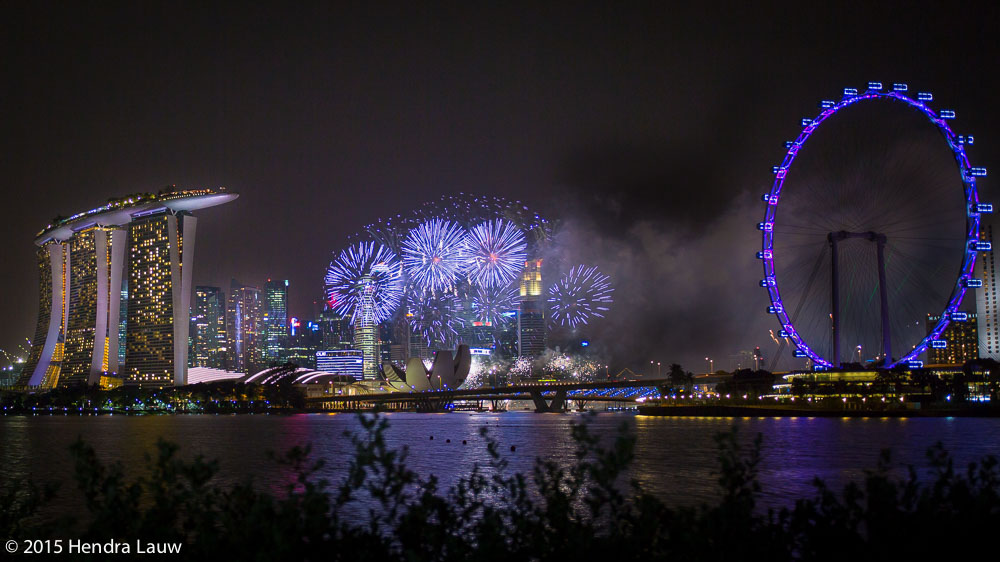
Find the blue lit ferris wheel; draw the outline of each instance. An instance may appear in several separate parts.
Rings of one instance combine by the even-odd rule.
[[[781,164],[773,168],[775,179],[769,192],[762,197],[766,205],[764,220],[757,225],[762,234],[762,248],[756,255],[763,263],[764,277],[759,284],[767,290],[770,301],[768,312],[775,315],[782,327],[780,335],[794,347],[793,356],[810,359],[816,369],[840,367],[844,323],[852,321],[860,325],[880,324],[867,343],[879,350],[885,368],[897,365],[922,366],[918,358],[928,347],[945,348],[949,344],[941,336],[950,321],[967,321],[968,315],[959,309],[968,288],[982,287],[982,281],[973,275],[978,252],[991,250],[989,243],[979,239],[980,215],[992,212],[992,204],[979,202],[976,179],[986,175],[986,169],[970,165],[965,146],[974,144],[974,137],[954,134],[948,122],[956,117],[953,110],[934,111],[928,104],[934,97],[929,93],[918,93],[915,98],[909,97],[906,83],[886,88],[879,82],[869,82],[866,91],[846,88],[840,101],[821,101],[819,115],[801,120],[802,130],[794,141],[786,142],[787,151]],[[788,209],[783,191],[794,162],[818,127],[839,111],[859,103],[880,100],[914,111],[931,122],[947,143],[958,168],[964,204],[950,216],[932,215],[938,198],[947,200],[950,190],[933,191],[909,223],[882,209],[867,213],[879,203],[870,187],[838,196],[820,182],[815,192],[821,194],[819,203],[797,201]],[[903,324],[891,318],[890,310],[902,308],[907,296],[918,290],[930,295],[941,313],[929,317],[937,319],[926,335],[918,334],[895,349],[906,349],[900,358],[893,357],[893,338],[903,334]],[[793,261],[789,254],[806,247],[819,250],[811,267]],[[844,259],[843,248],[847,246],[872,254],[869,261]],[[831,271],[824,291],[815,289],[817,276],[827,262]],[[779,277],[783,287],[791,277],[795,298],[788,307],[779,286]],[[846,299],[841,284],[845,273],[853,276],[847,284],[860,286]],[[928,231],[949,231],[949,238],[915,234],[916,224]],[[843,220],[828,220],[835,205],[855,207],[842,213]],[[910,205],[913,197],[899,189],[898,200]],[[945,255],[944,262],[929,266],[926,257],[931,255],[940,262],[938,256]],[[850,306],[863,311],[853,315],[844,311]],[[931,280],[917,280],[917,273],[933,276]],[[922,330],[922,326],[909,323],[909,331]],[[859,362],[863,358],[860,342],[857,348]],[[779,219],[779,201],[784,211]],[[951,226],[936,226],[935,220]],[[812,314],[802,314],[812,305]]]

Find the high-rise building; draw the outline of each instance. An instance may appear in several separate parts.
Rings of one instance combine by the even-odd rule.
[[[520,282],[520,300],[517,318],[518,342],[518,356],[538,357],[544,353],[546,346],[545,312],[541,270],[542,264],[542,259],[527,260]]]
[[[189,363],[190,367],[206,367],[218,369],[224,369],[227,364],[227,338],[225,317],[226,307],[225,295],[221,288],[209,286],[196,286],[194,296],[194,304],[192,308],[190,333],[191,345]]]
[[[269,278],[265,284],[264,295],[264,361],[269,364],[277,364],[284,363],[287,359],[285,352],[288,341],[287,293],[289,284],[288,280],[273,281]]]
[[[361,295],[359,309],[355,317],[354,328],[354,347],[362,352],[364,361],[363,368],[364,379],[369,380],[375,379],[377,375],[377,366],[380,360],[380,355],[378,341],[378,324],[375,317],[375,303],[372,295],[371,278],[365,275],[361,282],[363,288]]]
[[[968,361],[979,358],[980,342],[978,331],[978,313],[968,313],[968,319],[964,321],[952,320],[939,339],[945,347],[938,348],[932,347],[927,348],[927,363],[934,365],[961,365]],[[928,333],[935,327],[940,319],[940,315],[927,315],[926,326]]]
[[[1000,308],[997,273],[995,255],[995,251],[981,253],[977,258],[976,276],[983,281],[983,285],[975,290],[977,309],[976,319],[979,341],[978,354],[980,358],[1000,360]],[[993,219],[991,214],[981,215],[980,236],[981,240],[994,244],[993,231]]]
[[[361,381],[364,377],[363,370],[364,361],[363,352],[359,350],[333,350],[325,351],[321,350],[316,352],[316,369],[322,371],[337,374],[349,376]]]
[[[188,320],[194,240],[195,218],[189,214],[194,210],[231,201],[238,195],[209,189],[182,191],[168,189],[157,194],[139,194],[111,200],[104,206],[54,221],[36,236],[40,280],[38,324],[29,359],[17,384],[48,387],[66,384],[94,384],[106,374],[123,373],[130,384],[185,384],[188,344]]]
[[[231,370],[250,374],[255,373],[265,366],[263,359],[264,342],[263,305],[260,288],[245,286],[233,279],[227,305],[228,358]]]

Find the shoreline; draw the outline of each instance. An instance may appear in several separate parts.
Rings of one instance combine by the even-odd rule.
[[[741,405],[639,405],[638,415],[686,417],[835,417],[866,418],[947,417],[1000,417],[1000,408],[987,406],[983,407],[948,408],[868,410],[763,406]]]

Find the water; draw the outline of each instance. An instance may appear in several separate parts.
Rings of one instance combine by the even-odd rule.
[[[589,420],[593,431],[609,441],[624,422],[637,436],[636,458],[629,475],[670,505],[692,505],[717,499],[717,451],[713,436],[737,426],[741,442],[748,444],[758,431],[764,435],[763,460],[760,470],[764,506],[782,506],[813,493],[812,481],[817,476],[838,490],[876,465],[881,449],[892,449],[894,465],[926,466],[925,450],[939,440],[954,455],[958,467],[989,454],[1000,456],[1000,419],[966,418],[861,419],[857,418],[679,418],[639,416],[628,414],[542,414],[511,412],[506,413],[386,414],[391,426],[385,438],[391,448],[409,447],[408,465],[422,475],[436,474],[446,486],[468,473],[475,463],[486,464],[489,457],[479,429],[486,426],[514,471],[529,473],[537,456],[570,465],[575,446],[569,437],[570,424]],[[314,453],[328,462],[319,475],[335,483],[340,482],[353,448],[344,432],[360,429],[353,414],[307,414],[290,416],[10,416],[0,417],[0,481],[6,483],[16,478],[62,482],[58,509],[75,510],[82,507],[82,500],[76,492],[68,446],[79,436],[94,446],[103,462],[121,461],[132,475],[144,474],[145,459],[160,437],[180,444],[182,456],[204,455],[220,461],[219,482],[225,484],[250,479],[274,492],[282,489],[292,476],[267,456],[267,451],[282,453],[294,445],[312,444]]]

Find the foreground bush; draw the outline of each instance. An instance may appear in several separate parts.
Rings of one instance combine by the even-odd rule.
[[[594,560],[883,560],[957,555],[989,549],[1000,520],[1000,472],[992,456],[959,472],[939,445],[927,454],[934,478],[929,484],[920,483],[914,468],[904,480],[890,477],[888,453],[860,484],[850,484],[838,495],[817,481],[815,497],[796,500],[793,508],[764,512],[757,508],[760,435],[749,450],[741,450],[734,432],[718,436],[720,501],[695,508],[673,508],[644,492],[636,482],[619,482],[633,458],[635,438],[623,431],[608,449],[582,425],[573,426],[572,437],[577,445],[576,460],[568,470],[540,458],[531,474],[508,474],[496,443],[483,431],[492,460],[488,471],[477,466],[453,488],[441,490],[435,477],[421,478],[405,466],[406,451],[387,450],[383,436],[388,424],[384,418],[361,417],[362,433],[351,436],[356,452],[343,481],[335,486],[315,475],[324,462],[310,458],[309,448],[295,448],[279,460],[298,476],[278,498],[247,483],[226,487],[211,483],[218,465],[199,457],[189,462],[177,458],[177,445],[159,441],[149,477],[128,479],[120,464],[102,465],[92,448],[79,441],[72,447],[78,485],[84,496],[88,514],[79,521],[38,522],[38,509],[52,497],[52,488],[21,487],[0,496],[0,524],[6,538],[68,538],[184,543],[180,558],[254,560],[453,560],[457,561]]]

